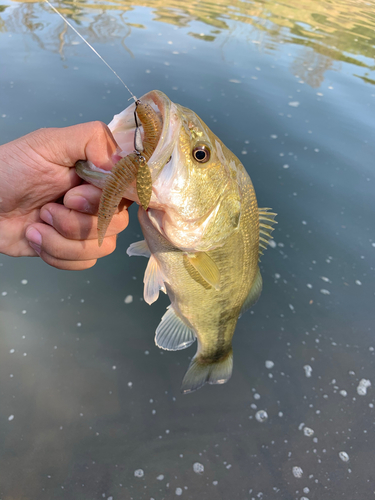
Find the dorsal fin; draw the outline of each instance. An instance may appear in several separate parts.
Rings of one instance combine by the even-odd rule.
[[[267,244],[269,244],[269,240],[273,238],[271,233],[275,229],[271,226],[278,223],[274,219],[277,214],[273,212],[269,212],[273,209],[269,208],[259,208],[259,256],[263,255],[263,250],[267,249]]]

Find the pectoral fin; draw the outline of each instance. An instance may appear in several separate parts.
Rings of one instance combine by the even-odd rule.
[[[241,315],[256,303],[260,296],[262,289],[262,277],[259,269],[259,267],[252,286],[246,299],[241,309],[240,314]]]
[[[155,344],[159,347],[166,350],[180,350],[189,347],[196,339],[194,332],[177,316],[172,306],[170,305],[157,328],[155,336]]]
[[[164,278],[162,272],[158,263],[155,257],[151,255],[145,272],[144,281],[144,300],[150,305],[158,299],[160,290],[166,293],[164,282]]]
[[[186,254],[187,258],[189,262],[201,276],[202,278],[217,290],[221,289],[220,288],[220,272],[217,266],[210,256],[205,252],[199,252],[193,253]]]
[[[151,253],[148,246],[146,241],[144,240],[140,240],[142,241],[135,242],[130,245],[126,251],[126,253],[130,256],[143,256],[148,258],[151,257]]]

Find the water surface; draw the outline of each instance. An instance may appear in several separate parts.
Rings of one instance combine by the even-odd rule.
[[[0,497],[4,499],[174,499],[328,499],[372,498],[375,494],[374,451],[374,274],[375,252],[374,204],[375,2],[343,1],[276,1],[196,2],[62,2],[58,8],[112,65],[136,95],[159,88],[174,101],[194,109],[244,164],[253,180],[260,206],[270,206],[279,214],[274,247],[267,250],[260,265],[265,286],[259,303],[239,320],[234,339],[234,374],[228,385],[208,386],[188,396],[180,395],[179,386],[196,346],[182,352],[160,352],[152,337],[169,301],[164,296],[150,307],[142,301],[145,259],[127,258],[127,245],[141,238],[134,206],[130,210],[131,225],[119,237],[117,251],[86,272],[61,272],[36,259],[15,259],[0,255]],[[110,121],[113,115],[127,106],[128,95],[119,82],[45,3],[1,1],[0,12],[0,123],[2,144],[40,127],[60,127],[91,120]]]

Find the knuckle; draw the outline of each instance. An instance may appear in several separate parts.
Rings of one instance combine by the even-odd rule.
[[[92,121],[93,131],[94,133],[98,138],[103,139],[107,139],[111,134],[109,129],[107,125],[104,123],[100,121],[94,121],[93,123]]]
[[[55,222],[57,224],[59,233],[63,236],[70,239],[77,236],[76,225],[75,221],[72,220],[72,217],[66,216],[67,217],[59,218],[59,220]]]

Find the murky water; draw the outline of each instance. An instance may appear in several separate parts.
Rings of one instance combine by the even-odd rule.
[[[375,253],[374,197],[375,3],[355,0],[262,2],[158,2],[60,2],[61,10],[106,59],[138,96],[154,88],[164,91],[173,100],[195,110],[244,163],[253,180],[260,206],[269,206],[279,213],[274,248],[268,249],[260,263],[265,286],[259,303],[239,320],[234,340],[234,374],[228,385],[208,387],[184,397],[178,389],[195,347],[177,353],[159,351],[152,336],[169,301],[164,297],[150,307],[142,301],[145,259],[128,258],[124,250],[141,236],[134,207],[130,208],[131,224],[120,237],[116,252],[85,272],[60,272],[36,259],[13,259],[0,255],[0,495],[2,500],[29,499],[190,499],[331,499],[371,498],[375,495],[374,448],[375,396],[374,275]],[[45,4],[2,1],[0,8],[0,123],[2,144],[39,127],[62,126],[97,119],[107,122],[127,105],[128,95],[118,81]]]

